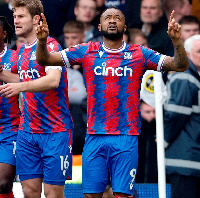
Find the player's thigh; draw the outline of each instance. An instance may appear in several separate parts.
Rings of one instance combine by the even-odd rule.
[[[14,179],[16,174],[16,167],[12,165],[4,163],[0,163],[0,181],[3,182],[1,181],[5,181],[9,182],[7,181],[13,182]]]
[[[41,196],[42,188],[42,183],[43,179],[41,178],[33,178],[35,179],[30,179],[21,181],[22,186],[24,195],[26,197],[32,198],[39,197]]]
[[[104,144],[102,140],[102,137],[97,135],[86,135],[85,143],[83,151],[82,160],[83,169],[82,172],[83,177],[82,179],[83,193],[103,193],[108,183],[109,178],[108,174],[107,157],[107,151],[104,147]]]
[[[41,150],[38,145],[39,134],[34,134],[28,133],[21,131],[18,132],[18,133],[16,149],[17,149],[16,156],[17,156],[16,163],[16,167],[17,173],[20,177],[21,182],[23,180],[24,180],[36,178],[41,178],[43,173],[43,165],[41,157]]]
[[[71,179],[72,177],[72,142],[71,140],[72,136],[72,132],[73,131],[69,130],[65,132],[54,133],[50,134],[44,139],[42,143],[43,149],[43,154],[42,154],[44,170],[44,183],[54,185],[64,185],[66,179]]]
[[[1,150],[0,157],[0,163],[4,163],[14,165],[15,167],[16,163],[16,147],[17,133],[11,132],[7,132],[9,133],[4,133],[0,134],[0,152]]]
[[[111,182],[114,194],[116,192],[133,195],[134,193],[134,187],[136,174],[138,163],[138,141],[137,136],[124,135],[122,135],[118,137],[120,138],[115,137],[117,138],[115,142],[111,160],[109,163],[109,167],[111,175]]]

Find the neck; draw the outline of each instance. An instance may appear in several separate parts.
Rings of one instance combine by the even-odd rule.
[[[103,36],[103,41],[106,47],[107,47],[111,49],[117,49],[121,47],[123,43],[123,41],[121,37],[119,40],[110,40],[104,37]]]
[[[37,38],[35,31],[33,31],[28,34],[29,35],[24,36],[25,40],[26,40],[26,44],[29,45]]]
[[[0,45],[0,54],[4,49],[4,42],[3,45]]]
[[[87,32],[91,30],[92,29],[92,25],[89,23],[84,23],[84,28],[85,32]]]
[[[152,29],[152,25],[150,24],[145,23],[143,26],[143,30],[144,32],[149,34],[150,33]]]

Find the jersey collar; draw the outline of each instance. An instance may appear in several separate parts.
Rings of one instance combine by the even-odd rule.
[[[7,50],[7,46],[5,45],[4,44],[4,49],[3,50],[0,54],[0,57],[3,57],[5,54]]]
[[[126,44],[123,40],[122,46],[120,48],[116,49],[111,49],[105,46],[104,41],[102,45],[102,46],[105,51],[112,53],[116,53],[120,52],[124,50],[126,46]]]
[[[38,39],[37,38],[30,44],[25,44],[25,48],[31,48],[37,43]]]

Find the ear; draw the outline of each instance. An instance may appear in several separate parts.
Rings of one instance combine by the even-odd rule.
[[[124,29],[124,33],[127,29],[127,26],[125,24]]]
[[[101,24],[98,24],[98,29],[101,33]]]
[[[4,31],[3,34],[3,39],[5,39],[7,35],[7,31]]]
[[[40,16],[39,15],[35,15],[33,18],[33,25],[38,25],[40,20]]]
[[[186,52],[187,56],[190,60],[191,58],[191,56],[189,52],[187,50]]]
[[[74,13],[76,17],[78,15],[78,11],[77,7],[74,7]]]

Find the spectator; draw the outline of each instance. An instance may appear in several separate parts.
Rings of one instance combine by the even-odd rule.
[[[150,105],[149,105],[142,100],[140,102],[140,106],[141,114],[143,118],[144,119],[148,122],[150,123],[151,121],[155,119],[155,107],[154,107]]]
[[[12,190],[16,171],[16,144],[18,127],[20,120],[20,113],[18,101],[18,95],[14,96],[10,98],[5,98],[0,95],[0,197],[3,198],[3,197],[14,198]],[[0,74],[5,70],[10,71],[17,74],[17,68],[16,70],[17,60],[16,52],[7,48],[7,44],[10,43],[13,36],[13,29],[4,16],[0,16]],[[0,80],[0,86],[6,83]]]
[[[65,24],[63,29],[65,45],[65,49],[67,47],[69,48],[76,45],[81,43],[84,42],[85,38],[84,31],[84,24],[82,22],[78,21],[70,21]]]
[[[192,13],[192,8],[190,3],[189,0],[164,0],[163,5],[164,11],[168,19],[169,19],[171,11],[174,10],[176,11],[174,17],[176,21],[178,21],[184,16],[193,14]]]
[[[96,14],[95,18],[94,18],[92,23],[96,26],[98,26],[98,25],[100,22],[100,17],[102,13],[106,8],[105,3],[106,0],[96,0],[96,6],[97,6],[96,10]]]
[[[87,92],[87,122],[88,126],[83,153],[83,192],[85,198],[98,198],[102,196],[110,178],[112,187],[115,197],[133,197],[136,172],[138,160],[138,135],[140,134],[141,120],[139,106],[139,93],[141,80],[142,76],[146,70],[168,70],[185,71],[188,67],[188,59],[184,47],[180,38],[181,28],[179,24],[175,23],[173,18],[174,10],[172,13],[169,22],[168,33],[174,44],[175,56],[173,57],[162,55],[148,48],[138,45],[128,45],[123,42],[123,33],[126,31],[125,18],[122,12],[116,8],[109,8],[102,13],[100,21],[99,28],[103,36],[103,42],[90,42],[81,44],[75,47],[58,52],[49,53],[45,44],[48,34],[48,26],[43,14],[43,21],[37,28],[38,42],[36,56],[38,62],[44,65],[61,65],[69,66],[75,64],[81,64],[84,70]]]
[[[67,73],[65,68],[60,66],[53,67],[41,67],[36,61],[36,54],[37,38],[35,29],[39,23],[41,14],[44,10],[40,0],[12,0],[13,13],[16,35],[24,37],[26,42],[17,49],[17,65],[18,75],[7,71],[0,72],[0,79],[8,83],[0,87],[0,94],[7,98],[17,95],[22,91],[22,113],[18,133],[16,159],[17,175],[19,175],[25,197],[33,198],[41,196],[42,188],[42,184],[44,181],[44,190],[46,198],[51,197],[64,198],[64,185],[66,179],[71,179],[72,157],[72,139],[73,125],[69,111],[68,101],[67,78]],[[54,38],[48,37],[47,42],[49,51],[52,52],[61,48]]]
[[[77,0],[76,5],[74,9],[74,11],[76,18],[77,21],[80,21],[84,23],[85,33],[85,41],[83,42],[94,41],[102,41],[102,37],[99,31],[96,26],[93,25],[92,22],[94,19],[96,15],[96,6],[97,8],[96,1],[94,0]]]
[[[200,146],[199,142],[200,132],[200,112],[199,108],[200,100],[199,96],[200,90],[200,35],[194,35],[186,40],[184,44],[189,60],[189,69],[183,73],[176,72],[170,79],[168,85],[168,98],[164,107],[165,112],[164,119],[164,133],[166,144],[166,170],[170,180],[171,186],[171,198],[195,198],[200,197]]]
[[[136,183],[157,183],[158,181],[157,159],[157,147],[155,139],[156,137],[156,132],[155,111],[155,107],[151,106],[143,101],[142,99],[140,102],[140,109],[142,117],[142,124],[141,133],[139,137],[138,138],[138,143],[139,159],[137,172],[136,179]],[[154,93],[150,93],[154,98]]]
[[[181,38],[183,42],[188,38],[194,35],[199,34],[200,34],[200,24],[199,20],[195,17],[191,15],[186,15],[188,16],[184,16],[180,19],[179,23],[181,26]]]
[[[129,31],[129,35],[130,39],[129,44],[135,44],[142,45],[146,47],[148,46],[148,43],[147,38],[144,32],[142,32],[142,30],[136,28],[132,28],[127,31]]]
[[[168,37],[167,32],[167,23],[164,22],[162,17],[163,15],[161,0],[142,0],[141,4],[140,17],[143,24],[141,29],[144,32],[147,37],[148,42],[148,46],[156,51],[160,52],[160,53],[168,55],[173,56],[174,49],[172,43],[171,39]]]

